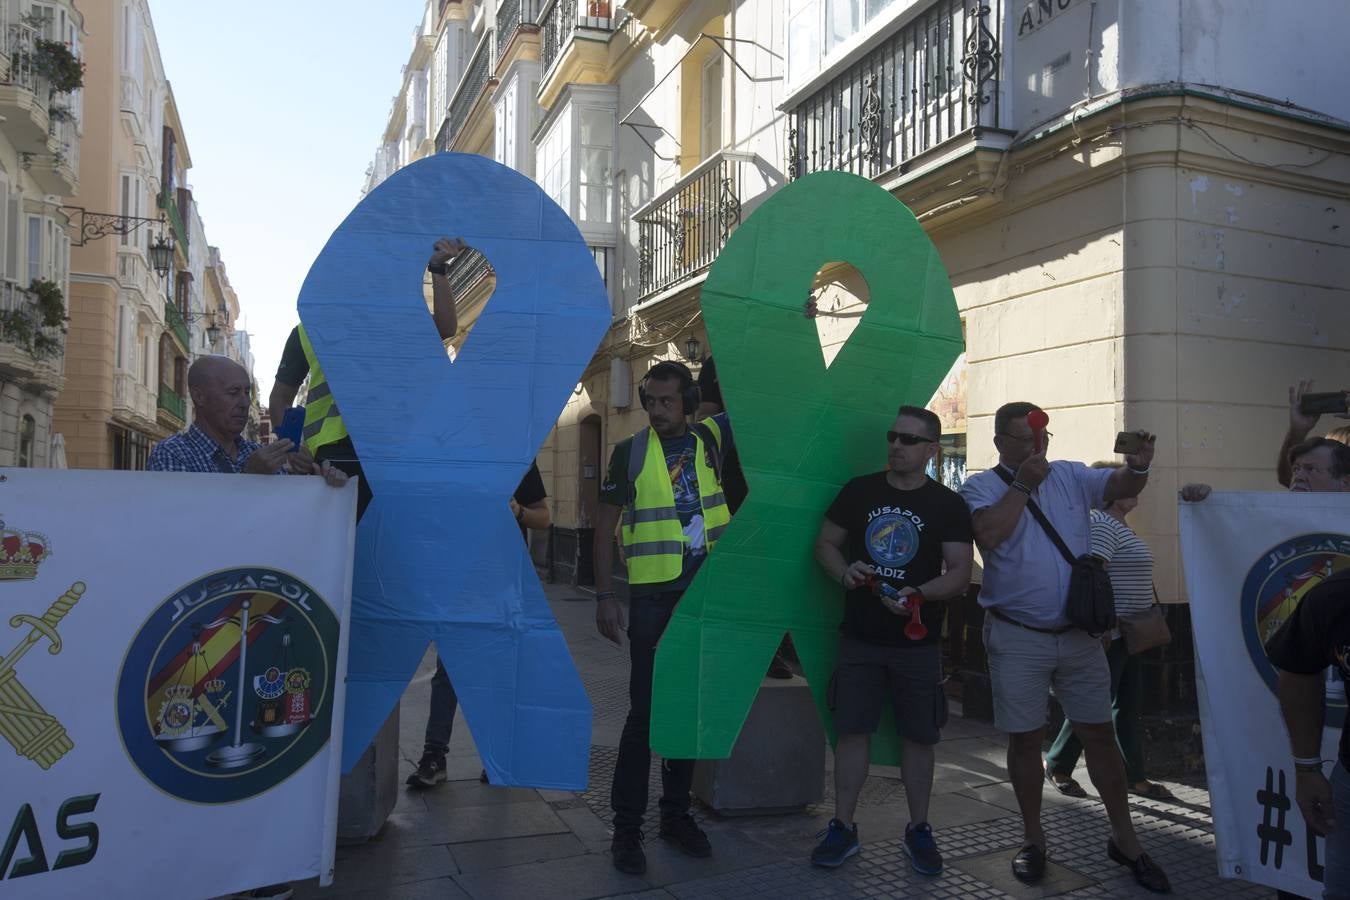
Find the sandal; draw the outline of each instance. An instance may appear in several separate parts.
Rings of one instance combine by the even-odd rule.
[[[1046,780],[1062,795],[1074,798],[1082,799],[1088,796],[1084,788],[1072,777],[1068,777],[1063,780],[1058,780],[1053,770],[1047,767],[1045,771]]]
[[[1142,789],[1132,785],[1129,788],[1129,793],[1148,799],[1164,802],[1177,802],[1178,798],[1167,788],[1161,784],[1152,782],[1145,782],[1148,786]]]

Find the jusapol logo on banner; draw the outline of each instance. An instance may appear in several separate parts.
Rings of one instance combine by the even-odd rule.
[[[340,751],[333,738],[341,728],[354,515],[354,485],[337,491],[316,478],[34,470],[9,475],[0,486],[0,809],[0,897],[20,888],[23,897],[142,896],[148,883],[162,896],[216,896],[267,884],[332,874]],[[288,521],[306,540],[282,542],[255,523]],[[132,508],[139,522],[134,540],[118,540]]]
[[[1195,638],[1200,708],[1221,873],[1308,896],[1321,896],[1324,842],[1304,823],[1295,801],[1291,748],[1276,698],[1277,671],[1266,656],[1265,645],[1314,586],[1350,566],[1350,535],[1327,527],[1350,522],[1350,497],[1337,494],[1217,494],[1202,503],[1180,505],[1181,541]],[[1327,670],[1327,715],[1321,756],[1336,760],[1338,736],[1347,716],[1343,660]]]
[[[118,725],[127,751],[143,775],[158,787],[181,799],[203,803],[231,802],[258,794],[276,785],[307,763],[328,739],[333,675],[339,624],[327,604],[307,585],[286,573],[259,567],[217,572],[192,583],[163,602],[140,629],[126,657],[118,682]]]

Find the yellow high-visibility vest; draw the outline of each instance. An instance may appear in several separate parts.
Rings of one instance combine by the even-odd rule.
[[[309,385],[302,436],[302,444],[312,454],[316,454],[319,448],[345,438],[348,434],[312,346],[302,324],[298,328],[299,337],[309,368]]]
[[[631,584],[653,584],[673,581],[681,575],[686,541],[676,508],[673,488],[659,436],[649,427],[633,435],[629,463],[630,501],[626,508],[620,534]],[[721,430],[715,422],[706,421],[690,428],[695,440],[695,464],[704,521],[706,547],[710,552],[732,518],[720,482],[720,460]]]

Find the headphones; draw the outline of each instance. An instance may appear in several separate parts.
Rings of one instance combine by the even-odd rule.
[[[652,367],[643,378],[638,389],[640,402],[644,410],[648,407],[649,396],[645,388],[646,383],[654,378],[662,381],[673,376],[680,380],[684,416],[693,415],[701,401],[701,392],[690,369],[678,361],[668,360],[659,362]]]

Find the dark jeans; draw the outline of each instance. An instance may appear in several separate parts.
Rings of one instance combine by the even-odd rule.
[[[1106,652],[1111,678],[1113,720],[1118,746],[1124,760],[1128,784],[1132,785],[1147,780],[1138,725],[1140,711],[1142,686],[1138,659],[1127,653],[1124,640],[1118,637],[1110,645]],[[1047,767],[1057,774],[1071,775],[1082,752],[1082,745],[1067,719],[1046,756]]]
[[[622,734],[612,785],[611,801],[615,829],[636,829],[642,826],[648,803],[648,782],[651,759],[649,737],[654,661],[656,646],[680,597],[679,591],[635,598],[630,601],[628,634],[630,646],[631,667],[629,688],[630,708]],[[662,794],[659,803],[662,821],[678,818],[689,813],[694,760],[662,760]]]
[[[436,672],[433,677],[430,706],[424,741],[424,752],[434,752],[442,757],[447,753],[457,706],[457,696],[443,664],[438,655]]]

